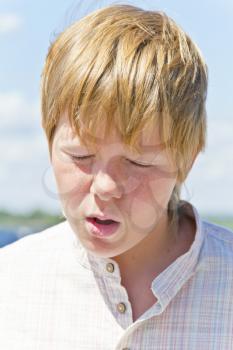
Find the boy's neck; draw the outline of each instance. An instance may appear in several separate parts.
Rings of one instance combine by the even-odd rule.
[[[145,280],[152,282],[153,279],[167,267],[178,257],[188,251],[195,237],[195,223],[190,218],[184,217],[179,220],[178,230],[177,235],[168,231],[168,218],[164,216],[157,227],[155,232],[151,232],[145,239],[133,248],[122,254],[112,258],[118,263],[121,274],[122,284],[125,285],[128,283],[136,283]]]
[[[113,258],[118,264],[122,274],[126,274],[132,275],[144,273],[145,275],[145,271],[150,271],[154,269],[169,253],[172,247],[175,243],[175,238],[168,234],[168,218],[164,215],[161,219],[155,231],[146,236],[141,242],[126,252]]]

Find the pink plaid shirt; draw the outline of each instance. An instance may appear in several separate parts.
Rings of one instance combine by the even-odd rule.
[[[171,350],[233,350],[233,233],[229,230],[202,220],[196,209],[192,206],[195,216],[197,228],[195,239],[188,251],[177,259],[152,281],[151,289],[158,301],[133,323],[131,306],[126,290],[121,284],[120,272],[117,263],[111,259],[99,258],[89,255],[81,245],[67,222],[56,225],[40,233],[28,236],[0,250],[0,349],[5,350]]]

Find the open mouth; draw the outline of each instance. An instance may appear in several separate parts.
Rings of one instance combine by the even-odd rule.
[[[88,217],[87,220],[88,228],[90,229],[91,233],[95,235],[96,236],[101,237],[101,238],[113,235],[118,229],[120,225],[120,223],[110,219],[102,220],[96,217]]]
[[[99,224],[108,225],[115,223],[117,222],[113,220],[101,220],[97,218],[93,218],[94,221]]]

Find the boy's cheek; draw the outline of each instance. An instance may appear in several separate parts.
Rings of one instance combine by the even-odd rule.
[[[76,169],[76,171],[71,167],[56,167],[56,166],[53,168],[56,181],[58,190],[60,197],[62,197],[61,199],[84,196],[83,195],[88,192],[90,185],[90,181],[89,176],[88,176],[84,174],[80,174]]]
[[[135,231],[142,230],[149,230],[154,226],[157,221],[158,214],[159,210],[157,208],[153,203],[149,201],[145,201],[141,198],[134,198],[134,199],[131,204],[130,219],[131,223],[131,227],[133,227]]]
[[[132,207],[132,205],[137,206],[138,210],[142,210],[145,211],[145,205],[149,206],[148,211],[149,212],[155,208],[159,210],[167,209],[166,208],[169,200],[175,185],[175,180],[162,179],[161,178],[157,179],[151,179],[140,183],[138,187],[126,196],[126,201],[128,205]],[[130,208],[129,212],[134,213]]]
[[[168,202],[171,196],[177,180],[173,179],[160,178],[158,179],[154,179],[149,181],[147,187],[147,191],[150,195],[153,201],[155,201],[158,206],[162,209],[166,209],[167,207]]]
[[[150,186],[148,185],[151,181],[160,179],[160,177],[157,173],[153,172],[151,172],[131,171],[131,172],[126,175],[128,176],[124,176],[124,178],[120,180],[120,185],[122,186],[124,195],[131,195],[129,194],[135,195],[139,195],[139,193],[145,194],[145,190],[146,192]]]
[[[123,214],[125,218],[128,223],[130,229],[136,232],[140,232],[140,234],[144,234],[149,231],[153,228],[164,211],[164,203],[161,203],[161,199],[155,189],[152,194],[149,184],[144,183],[139,187],[137,191],[132,192],[132,193],[125,197],[125,200],[122,204],[121,210],[123,210]]]
[[[79,179],[78,183],[74,176],[72,180],[69,176],[68,178],[63,178],[59,183],[58,179],[58,192],[59,196],[63,209],[66,213],[66,217],[73,222],[77,222],[78,218],[79,218],[80,208],[85,201],[88,195],[89,184],[85,178]],[[62,177],[62,173],[58,176]],[[73,185],[71,183],[73,179]]]

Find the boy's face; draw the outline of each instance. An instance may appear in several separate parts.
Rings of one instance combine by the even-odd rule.
[[[123,253],[140,243],[150,234],[156,234],[159,224],[167,215],[167,206],[176,182],[176,171],[164,149],[158,147],[160,141],[157,129],[144,131],[139,142],[144,152],[139,155],[135,153],[122,143],[121,139],[115,128],[105,139],[101,138],[103,125],[95,132],[99,139],[98,144],[88,146],[88,149],[83,145],[77,135],[73,133],[65,113],[59,123],[56,130],[52,148],[52,164],[62,205],[68,221],[84,247],[93,254],[102,257],[114,257]],[[94,217],[98,216],[111,220],[111,224],[98,222]],[[84,156],[87,158],[77,159]]]

